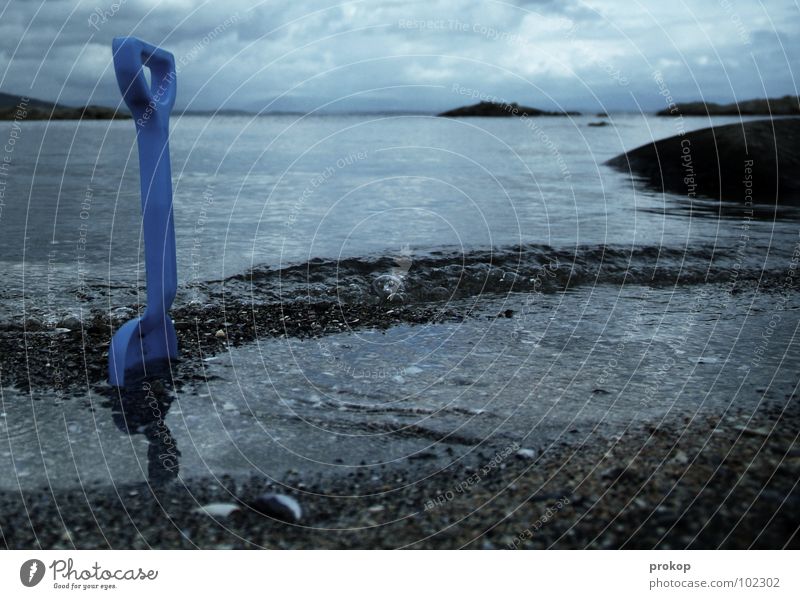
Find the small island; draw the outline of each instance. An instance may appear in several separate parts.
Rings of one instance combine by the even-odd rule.
[[[77,107],[72,107],[41,100],[9,94],[0,93],[0,120],[96,120],[131,119],[130,115],[126,112],[107,107],[92,105]]]
[[[690,116],[763,115],[781,116],[800,115],[800,97],[786,95],[780,98],[762,99],[753,99],[737,103],[723,104],[702,101],[678,103],[671,107],[657,112],[657,116],[675,116],[679,115]]]
[[[461,107],[444,112],[436,115],[442,117],[512,117],[563,116],[580,116],[579,112],[570,111],[558,112],[547,111],[531,107],[522,106],[517,103],[507,103],[483,101],[477,104]]]

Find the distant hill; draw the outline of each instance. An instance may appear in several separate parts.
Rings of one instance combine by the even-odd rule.
[[[751,115],[770,115],[777,116],[800,115],[800,98],[787,95],[781,98],[763,99],[756,99],[730,104],[707,103],[702,101],[682,103],[677,103],[673,110],[665,109],[657,112],[657,116],[674,116],[678,114],[686,116]]]
[[[256,116],[256,113],[244,110],[234,109],[206,110],[193,110],[175,111],[182,116]]]
[[[516,103],[501,103],[483,101],[477,104],[461,107],[441,113],[437,116],[446,117],[510,117],[515,116],[519,117],[552,116],[579,116],[580,113],[571,111],[561,112],[550,112],[530,107],[522,106]]]
[[[132,117],[126,112],[118,112],[111,108],[91,105],[80,107],[71,107],[29,97],[24,109],[25,113],[24,119],[18,116],[18,107],[24,99],[20,96],[0,92],[0,120],[13,120],[18,117],[22,120],[94,120],[127,119]]]

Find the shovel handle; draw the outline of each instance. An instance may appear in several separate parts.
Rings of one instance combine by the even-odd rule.
[[[174,56],[169,52],[134,37],[118,37],[113,40],[112,45],[116,77],[123,98],[137,122],[151,112],[155,115],[164,114],[167,118],[174,104],[176,95],[176,73]],[[149,87],[144,72],[144,66],[151,70],[151,81]],[[145,123],[160,120],[151,116]]]
[[[141,320],[142,334],[169,321],[167,313],[175,297],[177,289],[177,266],[172,204],[172,187],[169,151],[169,114],[175,102],[176,88],[175,60],[172,54],[136,38],[125,37],[113,39],[114,65],[118,84],[123,97],[135,120],[139,160],[147,293],[147,306]],[[144,67],[150,68],[152,77],[149,88],[144,73]]]

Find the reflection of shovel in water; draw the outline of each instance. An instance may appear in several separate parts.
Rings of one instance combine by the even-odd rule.
[[[132,37],[113,39],[114,66],[120,91],[135,120],[139,158],[147,292],[147,305],[143,316],[125,323],[113,336],[109,352],[109,383],[114,386],[125,386],[127,380],[166,366],[177,356],[177,340],[173,322],[167,313],[175,297],[177,286],[176,252],[172,206],[172,187],[168,140],[169,114],[174,104],[176,91],[176,78],[174,58],[172,54]],[[152,81],[149,86],[144,71],[145,67],[150,69]]]
[[[114,424],[123,432],[129,435],[143,434],[148,443],[148,482],[153,483],[167,482],[178,477],[179,470],[179,461],[181,454],[175,439],[166,423],[167,414],[175,398],[173,390],[166,388],[156,380],[151,381],[143,380],[140,385],[132,386],[108,394],[111,399],[111,413]]]

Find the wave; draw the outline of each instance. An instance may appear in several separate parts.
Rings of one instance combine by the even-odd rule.
[[[281,268],[263,267],[213,283],[216,293],[249,296],[254,302],[309,301],[337,301],[341,303],[384,302],[437,302],[485,294],[520,292],[554,293],[578,286],[614,284],[657,286],[727,283],[732,286],[748,281],[770,284],[783,275],[779,266],[765,265],[764,256],[737,246],[725,248],[712,245],[688,248],[656,246],[623,247],[610,245],[582,246],[567,249],[533,244],[520,246],[472,250],[465,252],[443,249],[430,251],[410,249],[391,255],[344,258],[340,260],[318,259]]]
[[[708,245],[689,247],[594,245],[568,248],[531,244],[460,251],[450,248],[406,248],[393,254],[352,257],[337,260],[320,258],[283,267],[263,266],[220,280],[200,282],[180,286],[173,311],[199,309],[209,314],[231,304],[261,306],[293,304],[336,304],[359,305],[442,303],[460,299],[517,292],[551,294],[586,285],[624,285],[662,287],[679,285],[724,284],[733,292],[746,283],[765,289],[789,284],[797,287],[796,279],[785,276],[790,255],[771,248]],[[55,327],[77,315],[101,317],[114,325],[133,317],[146,299],[142,285],[110,285],[105,281],[87,279],[80,288],[71,284],[47,296],[30,289],[24,298],[0,297],[0,329],[15,329],[22,325],[20,305],[24,302],[26,318],[38,319],[44,327]],[[44,297],[56,298],[46,305]]]

